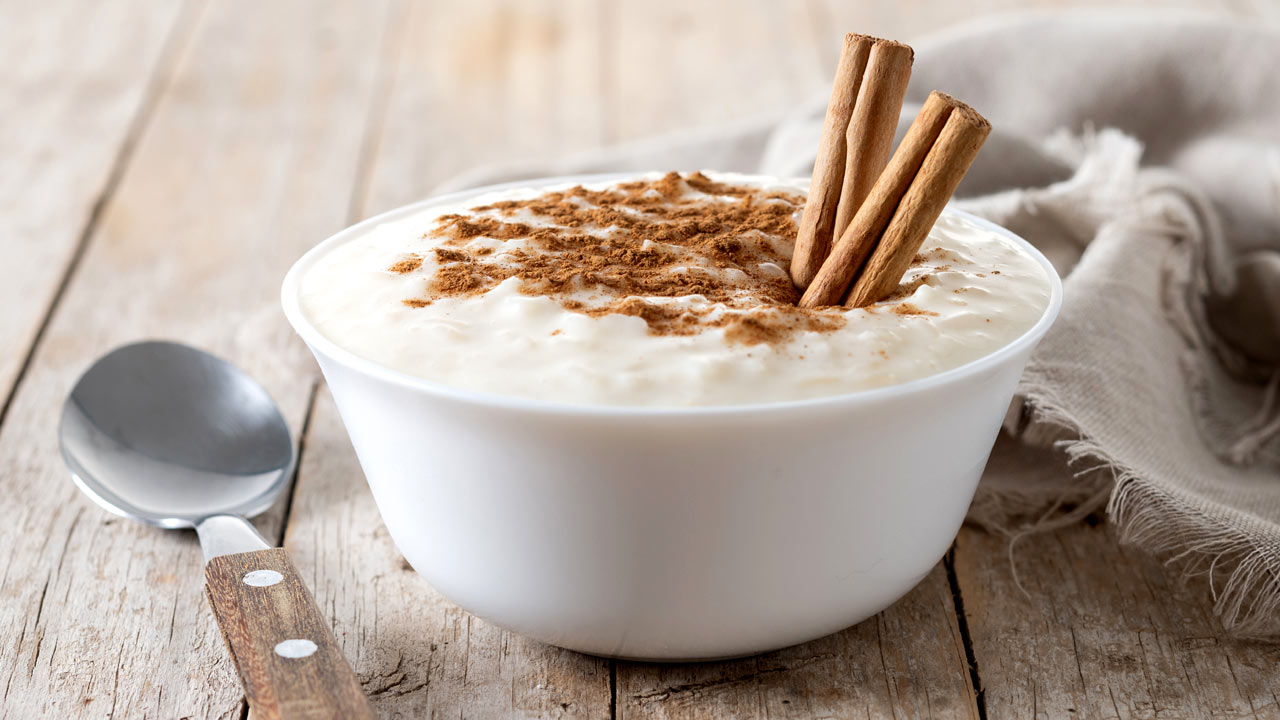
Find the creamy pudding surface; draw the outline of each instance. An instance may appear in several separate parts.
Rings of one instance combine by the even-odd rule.
[[[1040,319],[1050,300],[1050,281],[1036,259],[1005,238],[965,219],[945,214],[938,220],[894,295],[866,308],[831,307],[803,310],[787,272],[807,182],[718,173],[666,174],[612,182],[504,190],[430,208],[373,227],[320,255],[299,278],[300,305],[308,321],[337,346],[388,368],[456,388],[562,403],[626,406],[705,406],[776,402],[830,396],[905,382],[956,367],[991,353],[1026,332]]]

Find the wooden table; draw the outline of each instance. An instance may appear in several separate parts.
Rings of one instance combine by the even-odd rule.
[[[437,595],[402,561],[384,530],[319,373],[277,308],[278,284],[287,266],[310,245],[363,216],[422,197],[450,174],[494,160],[540,157],[727,119],[797,101],[827,87],[840,32],[848,28],[905,39],[964,18],[972,10],[949,0],[879,3],[651,0],[613,5],[590,0],[499,2],[113,0],[101,3],[43,0],[0,7],[0,484],[4,500],[0,541],[0,714],[7,718],[244,717],[248,711],[202,592],[201,555],[192,533],[154,530],[106,515],[75,490],[58,454],[55,431],[60,404],[74,379],[99,354],[124,341],[177,337],[229,358],[265,382],[299,435],[302,455],[294,492],[259,521],[265,534],[289,547],[379,713],[389,717],[1280,717],[1280,647],[1229,640],[1211,616],[1203,583],[1181,588],[1157,562],[1117,545],[1105,525],[1088,524],[1022,540],[1016,564],[1025,593],[1016,588],[1004,539],[966,527],[948,557],[907,597],[874,619],[813,643],[745,660],[697,665],[648,665],[593,658],[531,642],[471,617]],[[1219,0],[1219,8],[1275,23],[1278,11],[1261,0]],[[1013,3],[983,0],[986,10]]]

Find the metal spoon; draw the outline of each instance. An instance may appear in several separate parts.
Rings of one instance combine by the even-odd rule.
[[[101,358],[82,375],[64,405],[59,431],[62,454],[77,485],[98,504],[116,514],[160,527],[196,529],[206,560],[206,590],[219,625],[257,718],[373,718],[370,706],[308,590],[282,548],[272,548],[245,518],[266,511],[288,485],[296,454],[287,424],[265,389],[233,365],[194,348],[170,342],[142,342],[121,347]]]

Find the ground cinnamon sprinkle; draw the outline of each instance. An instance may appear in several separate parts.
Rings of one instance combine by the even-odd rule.
[[[398,261],[388,269],[399,274],[406,274],[416,270],[422,265],[423,257],[416,255],[411,255]]]
[[[891,301],[909,297],[915,293],[917,289],[924,285],[930,284],[931,275],[926,274],[915,278],[913,280],[901,282],[897,288],[889,295],[885,299]]]
[[[652,335],[691,335],[712,327],[723,327],[728,341],[743,344],[782,343],[800,331],[828,332],[845,326],[844,308],[803,309],[796,306],[799,294],[786,273],[796,234],[796,216],[803,205],[804,195],[713,181],[700,173],[682,175],[672,172],[658,180],[626,182],[598,191],[579,186],[523,200],[508,200],[470,208],[469,214],[442,215],[427,236],[443,239],[434,252],[437,266],[427,285],[431,298],[476,296],[515,276],[524,294],[552,297],[568,310],[593,316],[621,314],[644,318]],[[403,274],[419,269],[424,259],[416,256],[396,263],[390,270]],[[708,304],[662,303],[662,299],[701,295]],[[413,299],[405,304],[429,303],[431,299]]]
[[[937,316],[940,314],[933,311],[925,310],[911,303],[905,302],[895,304],[890,307],[891,312],[898,315],[909,316]]]

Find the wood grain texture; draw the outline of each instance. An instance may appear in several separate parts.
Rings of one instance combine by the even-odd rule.
[[[893,718],[978,718],[977,709],[945,569],[939,564],[915,589],[888,610],[850,629],[806,644],[742,660],[699,664],[667,665],[620,662],[617,667],[617,718]]]
[[[389,84],[390,95],[378,121],[378,134],[370,143],[368,188],[359,199],[359,215],[373,214],[426,197],[437,184],[454,175],[485,164],[542,158],[596,147],[603,143],[601,54],[602,46],[598,31],[603,5],[592,0],[534,0],[527,2],[408,3],[399,25],[405,39],[399,42]]]
[[[601,93],[609,140],[625,141],[678,130],[738,121],[753,115],[772,113],[830,89],[836,54],[822,59],[816,39],[830,36],[837,45],[847,30],[863,31],[855,25],[815,27],[807,7],[799,2],[776,2],[772,0],[744,0],[733,2],[688,2],[684,0],[651,0],[611,4],[603,20],[599,60],[603,74]]]
[[[113,169],[142,124],[149,99],[171,64],[172,53],[164,53],[167,37],[175,48],[185,40],[184,3],[161,0],[133,0],[87,4],[73,0],[9,3],[0,12],[0,309],[0,408],[5,406],[17,376],[97,208],[113,184]]]
[[[377,3],[285,0],[258,5],[216,3],[201,14],[171,82],[167,85],[44,335],[0,433],[0,490],[5,498],[5,521],[0,528],[0,715],[11,718],[146,717],[240,717],[242,692],[203,598],[200,552],[192,534],[157,530],[107,516],[75,490],[59,457],[55,429],[60,405],[77,375],[99,354],[126,341],[163,336],[191,342],[239,364],[265,384],[295,429],[300,427],[315,379],[314,367],[294,340],[278,309],[278,282],[289,264],[312,243],[344,225],[384,18]],[[279,536],[279,510],[263,527],[268,537]]]
[[[1016,552],[1018,575],[1026,594],[1015,585],[1004,539],[965,527],[957,543],[955,562],[988,717],[1083,718],[1280,718],[1280,645],[1230,640],[1215,619],[1202,586],[1184,587],[1172,572],[1149,557],[1120,546],[1105,526],[1081,526],[1021,539]]]
[[[226,645],[241,678],[251,708],[258,720],[329,719],[358,720],[373,717],[372,709],[316,603],[283,547],[211,558],[205,568],[207,594]],[[300,653],[278,652],[283,643],[312,643]],[[249,573],[277,572],[267,583],[248,583]]]
[[[545,645],[496,628],[467,614],[434,591],[404,561],[387,535],[327,389],[318,393],[302,463],[286,543],[327,617],[380,717],[571,718],[608,718],[610,695],[610,662]]]
[[[838,33],[850,30],[912,43],[923,35],[1000,12],[1116,8],[1145,8],[1161,11],[1191,10],[1280,23],[1280,8],[1266,0],[967,0],[963,2],[952,0],[914,0],[910,3],[854,2],[847,0],[805,0],[812,21],[817,29],[826,62],[834,63],[838,52]]]

